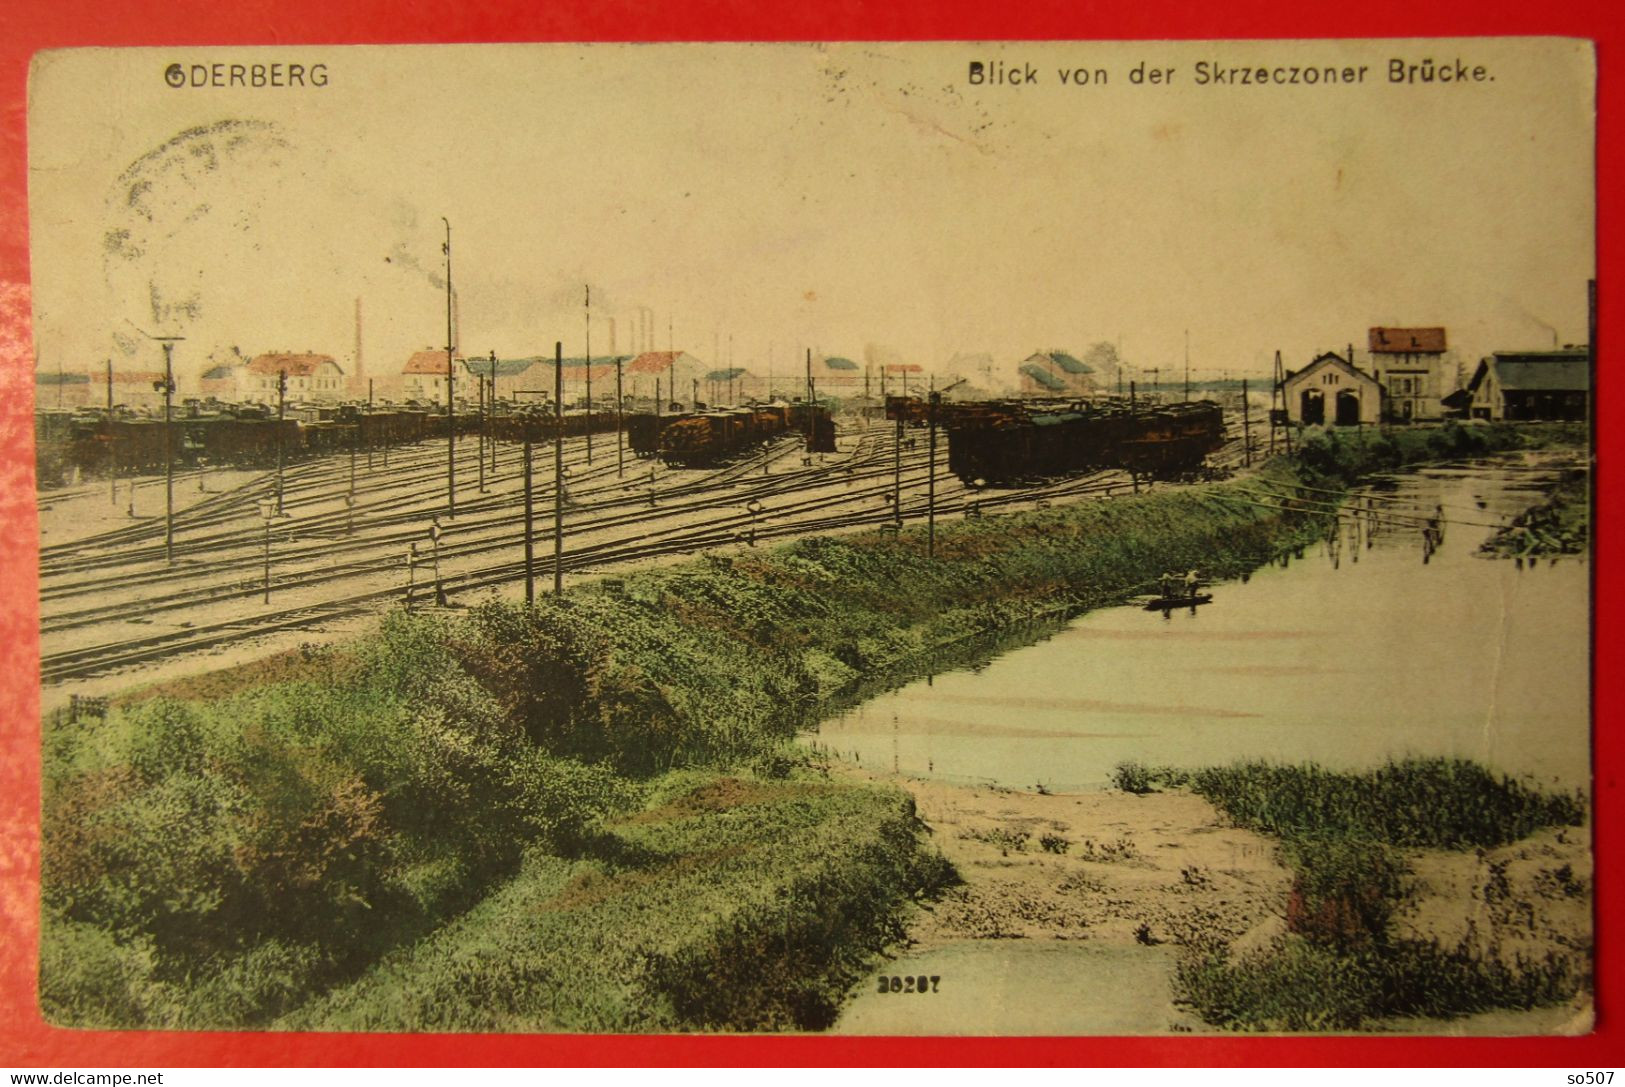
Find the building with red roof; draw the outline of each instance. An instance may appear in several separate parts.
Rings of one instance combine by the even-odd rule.
[[[1443,399],[1459,387],[1457,358],[1448,348],[1445,327],[1371,327],[1368,334],[1368,363],[1372,373],[1386,393],[1385,411],[1390,418],[1400,420],[1430,420],[1442,418],[1445,413]]]
[[[434,403],[444,403],[447,393],[448,364],[447,353],[444,349],[426,349],[411,354],[401,371],[402,395],[409,400],[422,400]],[[455,396],[458,382],[467,377],[466,360],[459,354],[453,353],[451,370]],[[474,387],[470,381],[466,392],[472,394]]]
[[[255,356],[246,366],[241,384],[241,397],[246,401],[274,404],[281,398],[291,401],[309,401],[338,400],[343,396],[345,383],[343,371],[331,356],[313,353],[270,352]],[[278,386],[285,381],[285,390]]]

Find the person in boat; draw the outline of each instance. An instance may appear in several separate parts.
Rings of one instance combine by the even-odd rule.
[[[1194,600],[1201,582],[1199,576],[1197,569],[1190,569],[1184,576],[1183,582],[1186,598]]]

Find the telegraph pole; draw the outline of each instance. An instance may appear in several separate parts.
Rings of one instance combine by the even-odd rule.
[[[902,524],[901,501],[902,453],[904,434],[904,402],[900,401],[895,422],[894,471],[893,503],[895,524],[900,529]]]
[[[624,477],[624,445],[623,406],[623,376],[622,369],[624,360],[620,356],[615,357],[616,374],[616,420],[617,442],[617,471],[618,477]]]
[[[158,337],[163,349],[165,364],[165,373],[161,385],[164,397],[165,484],[166,490],[165,547],[166,563],[173,565],[174,560],[173,551],[173,476],[174,446],[172,434],[172,398],[175,387],[172,368],[172,352],[174,343],[185,338],[177,337]]]
[[[360,435],[360,423],[358,418],[356,423],[349,450],[349,489],[346,497],[347,513],[347,535],[353,535],[354,529],[354,509],[356,502],[356,481],[357,457]]]
[[[478,475],[478,490],[480,494],[486,493],[485,460],[487,433],[486,394],[486,384],[484,376],[475,371],[473,376],[476,380],[479,418],[477,455]]]
[[[535,593],[534,586],[533,505],[532,436],[532,421],[529,416],[523,416],[524,544],[525,598],[527,606],[534,604]]]
[[[1188,402],[1190,398],[1190,349],[1189,330],[1185,329],[1185,351],[1184,384],[1183,399]]]
[[[277,437],[276,512],[278,516],[284,515],[284,496],[285,431],[282,424],[285,417],[285,397],[287,382],[287,376],[285,367],[278,371],[277,388],[278,392]]]
[[[1251,466],[1250,416],[1248,400],[1248,386],[1247,379],[1243,376],[1242,383],[1242,397],[1244,444],[1244,466]]]
[[[110,486],[110,500],[115,509],[117,504],[117,440],[113,424],[114,418],[113,371],[111,358],[106,363],[107,392],[106,401]]]
[[[455,440],[455,427],[453,393],[454,375],[453,366],[454,348],[451,231],[448,219],[442,217],[445,228],[444,248],[446,273],[446,361],[448,453],[447,470],[448,518],[455,517],[455,478],[454,474]]]
[[[562,342],[555,342],[555,379],[554,488],[555,492],[554,515],[554,561],[553,576],[555,597],[562,594],[563,487]]]
[[[936,444],[936,426],[937,410],[942,395],[932,387],[928,395],[928,426],[929,430],[928,451],[928,558],[934,558],[935,518],[934,498],[935,494]],[[934,374],[931,382],[934,387]]]
[[[805,410],[806,426],[806,451],[809,456],[813,453],[814,443],[813,392],[813,382],[811,364],[811,348],[806,348],[806,406]]]
[[[593,423],[592,412],[593,408],[592,393],[592,359],[590,345],[590,283],[585,288],[585,358],[587,414],[585,423],[586,439],[586,461],[589,466],[592,461],[592,435]]]

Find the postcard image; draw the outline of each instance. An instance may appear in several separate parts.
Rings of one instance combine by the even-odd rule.
[[[1365,41],[639,44],[71,49],[36,56],[27,105],[43,711],[39,1010],[57,1027],[188,1030],[1065,1036],[1269,1033],[1579,1034],[1594,1023],[1590,535],[1595,314],[1595,70],[1592,43],[1552,37]]]

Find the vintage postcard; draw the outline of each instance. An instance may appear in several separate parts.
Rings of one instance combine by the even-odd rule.
[[[1480,40],[572,45],[79,49],[37,55],[27,102],[43,713],[39,1011],[62,1028],[575,1034],[828,1032],[845,1035],[1578,1034],[1592,1029],[1594,956],[1590,684],[1595,68],[1589,41]]]

